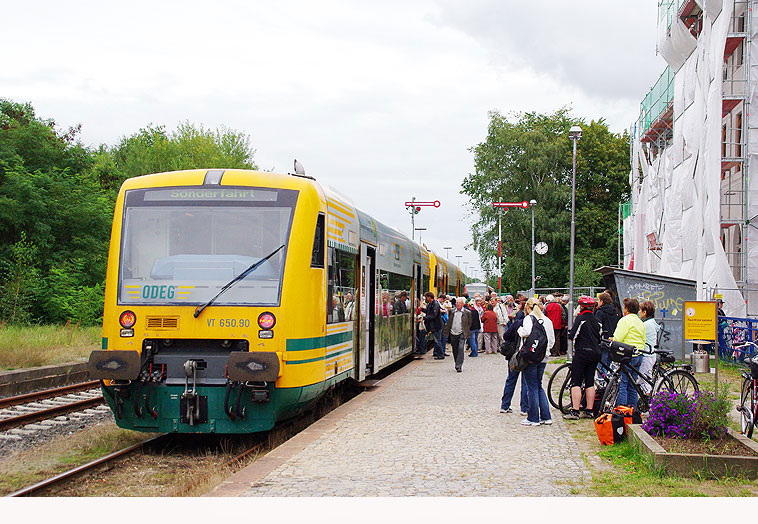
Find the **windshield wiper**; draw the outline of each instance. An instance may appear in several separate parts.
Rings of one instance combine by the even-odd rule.
[[[255,270],[263,263],[269,259],[286,246],[281,244],[281,246],[268,255],[251,266],[223,286],[219,293],[202,306],[198,306],[193,315],[196,319],[205,308],[209,306],[222,294],[238,282],[246,277]]]

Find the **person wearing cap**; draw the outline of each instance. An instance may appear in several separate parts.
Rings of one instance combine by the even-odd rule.
[[[717,299],[716,304],[717,302],[717,315],[722,317],[726,315],[723,309],[724,301],[721,299]]]
[[[595,302],[594,298],[584,295],[578,299],[580,311],[576,318],[568,336],[573,342],[573,356],[570,369],[571,377],[571,409],[563,418],[569,420],[575,420],[581,418],[592,418],[592,410],[594,403],[596,390],[594,380],[597,364],[600,360],[601,354],[599,346],[602,326],[593,313]],[[582,383],[585,387],[586,406],[584,412],[580,412]]]

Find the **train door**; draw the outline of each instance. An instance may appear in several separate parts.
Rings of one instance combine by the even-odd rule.
[[[363,243],[361,251],[360,314],[360,343],[361,343],[358,380],[364,380],[366,376],[373,373],[374,365],[374,340],[376,289],[375,249]]]
[[[418,264],[414,264],[414,288],[412,294],[414,298],[412,300],[411,308],[413,327],[412,331],[413,335],[413,347],[414,351],[418,351],[417,343],[418,339],[418,324],[416,320],[416,306],[423,303],[423,290],[422,267]]]

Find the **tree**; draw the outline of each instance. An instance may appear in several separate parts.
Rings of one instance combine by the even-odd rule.
[[[102,315],[104,285],[111,225],[116,194],[124,179],[154,172],[196,168],[255,168],[250,140],[246,134],[224,128],[213,131],[185,122],[170,134],[162,126],[148,126],[113,147],[102,145],[95,149],[86,148],[78,142],[80,125],[60,131],[53,120],[39,118],[31,105],[0,99],[0,320],[15,322],[79,322],[87,324],[97,323]]]
[[[541,276],[540,287],[564,287],[568,285],[569,273],[572,155],[572,145],[567,132],[573,124],[583,126],[583,137],[578,143],[576,237],[576,267],[583,269],[575,274],[576,286],[597,284],[599,277],[588,269],[615,262],[616,231],[618,202],[625,198],[628,168],[628,137],[610,132],[602,119],[588,124],[572,116],[566,107],[552,114],[524,113],[506,117],[495,111],[490,113],[490,121],[485,141],[472,148],[475,156],[475,171],[463,181],[461,193],[469,197],[476,221],[472,229],[474,246],[484,266],[497,274],[497,260],[498,212],[502,218],[504,263],[503,280],[505,289],[515,290],[531,288],[531,209],[494,210],[492,202],[501,200],[517,202],[535,199],[535,242],[544,241],[550,247],[547,255],[536,255],[536,273]]]
[[[198,168],[258,169],[252,158],[255,152],[250,145],[250,138],[247,134],[223,127],[215,131],[196,126],[188,122],[184,122],[172,133],[167,133],[164,126],[149,125],[130,136],[124,138],[114,147],[101,146],[95,156],[93,171],[104,188],[117,191],[125,179],[152,173]]]

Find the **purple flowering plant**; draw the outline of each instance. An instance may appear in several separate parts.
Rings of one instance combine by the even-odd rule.
[[[644,422],[642,428],[652,435],[670,438],[686,438],[704,439],[723,438],[726,434],[726,428],[729,405],[725,391],[717,397],[709,392],[696,392],[691,395],[670,391],[662,391],[651,398],[651,402],[648,419]]]

